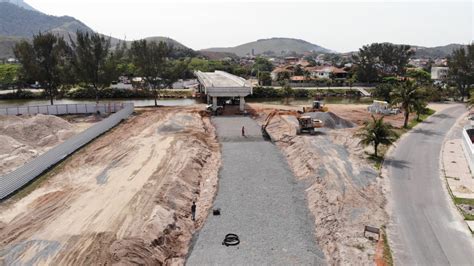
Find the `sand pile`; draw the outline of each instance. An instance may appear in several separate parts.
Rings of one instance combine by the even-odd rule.
[[[32,158],[37,156],[56,145],[73,136],[76,132],[74,125],[61,118],[55,116],[39,114],[35,116],[0,116],[0,139],[2,144],[0,148],[0,174],[4,174],[9,172],[24,164]]]
[[[388,216],[384,209],[385,200],[382,190],[382,183],[378,177],[378,173],[365,161],[363,148],[358,145],[358,140],[353,136],[356,130],[351,123],[342,119],[331,113],[311,113],[314,118],[323,120],[327,126],[335,130],[325,130],[324,134],[313,136],[295,134],[296,120],[293,116],[285,116],[275,117],[267,128],[268,131],[286,156],[290,166],[296,177],[308,183],[307,196],[309,208],[315,218],[315,231],[318,244],[322,247],[329,264],[338,265],[357,263],[363,265],[373,264],[376,245],[375,243],[363,237],[363,227],[367,225],[380,227],[386,223]]]
[[[203,225],[217,188],[217,175],[220,163],[220,151],[213,127],[208,117],[202,117],[196,110],[181,108],[152,108],[142,111],[91,143],[68,159],[30,194],[15,202],[0,204],[0,239],[0,265],[20,264],[83,265],[128,265],[132,264],[149,265],[183,265],[193,233]],[[194,223],[190,217],[192,200],[197,202],[197,219]]]

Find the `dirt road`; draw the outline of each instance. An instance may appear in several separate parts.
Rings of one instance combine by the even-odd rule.
[[[75,264],[90,265],[120,263],[156,264],[180,262],[187,252],[192,233],[201,225],[215,193],[220,157],[219,147],[210,120],[191,108],[161,108],[142,111],[92,143],[65,161],[43,182],[31,193],[19,199],[13,198],[0,204],[0,264],[52,264],[56,265]],[[193,199],[197,202],[198,210],[197,222],[193,223],[190,218],[190,209]]]

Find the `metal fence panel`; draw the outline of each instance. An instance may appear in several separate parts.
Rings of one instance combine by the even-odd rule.
[[[123,107],[123,103],[100,103],[98,104],[65,104],[53,105],[31,106],[0,107],[0,115],[34,115],[38,114],[53,115],[82,114],[95,113],[99,111],[102,113],[112,113],[122,109]]]
[[[2,199],[19,189],[71,154],[100,135],[109,130],[120,122],[121,120],[126,118],[133,113],[134,109],[133,103],[122,104],[123,108],[119,111],[84,131],[74,136],[43,154],[13,171],[0,177],[0,199]]]

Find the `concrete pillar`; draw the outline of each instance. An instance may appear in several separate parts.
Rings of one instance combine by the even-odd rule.
[[[217,109],[217,97],[213,96],[212,99],[212,105],[213,111],[216,111]]]
[[[242,96],[240,96],[240,111],[242,111],[242,113],[245,109],[245,98]]]

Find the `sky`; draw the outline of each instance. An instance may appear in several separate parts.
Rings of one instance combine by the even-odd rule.
[[[355,51],[363,45],[375,42],[390,42],[432,47],[455,43],[467,44],[474,40],[474,1],[416,1],[400,0],[396,2],[378,1],[361,2],[348,0],[344,1],[280,1],[258,0],[253,1],[225,0],[196,1],[142,0],[24,0],[29,4],[43,13],[59,16],[68,15],[80,20],[97,32],[123,39],[132,40],[153,36],[163,36],[172,38],[195,50],[213,47],[230,47],[264,38],[283,37],[302,39],[335,51],[342,52]]]

